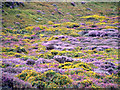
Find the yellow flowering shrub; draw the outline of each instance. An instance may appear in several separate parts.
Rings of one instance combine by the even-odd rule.
[[[97,19],[108,19],[108,18],[104,16],[94,15],[90,15],[88,16],[84,16],[80,18],[92,18],[90,17]]]
[[[17,64],[16,66],[15,64],[15,67],[19,67],[20,65],[21,64]]]
[[[65,26],[71,27],[71,28],[75,26],[79,26],[79,24],[77,23],[69,22],[65,22],[60,25]]]
[[[33,30],[34,26],[29,26],[25,28],[25,29],[29,31]]]
[[[46,88],[46,83],[43,81],[33,81],[32,84],[33,88],[35,86],[36,87],[37,85],[37,88],[41,89],[42,88]]]
[[[91,68],[87,63],[81,62],[82,63],[78,63],[72,66],[72,68],[79,68],[77,67],[83,68],[83,69],[88,71],[92,69]]]
[[[117,27],[111,26],[105,26],[105,29],[117,29]]]
[[[78,33],[74,32],[72,33],[71,33],[68,35],[75,37],[79,37],[80,35]]]
[[[46,88],[58,88],[58,85],[54,83],[50,83]]]
[[[34,81],[35,81],[36,77],[32,76],[28,78],[27,81],[31,83]]]
[[[25,81],[27,81],[31,83],[33,87],[36,86],[38,87],[36,88],[47,88],[45,87],[50,88],[62,87],[64,84],[64,86],[70,84],[72,84],[73,80],[71,79],[66,75],[62,75],[58,73],[54,72],[56,71],[51,70],[47,71],[42,74],[43,73],[39,73],[34,70],[23,70],[25,71],[21,71],[23,72],[15,76]],[[52,87],[51,85],[52,82]]]
[[[50,25],[51,25],[55,24],[51,21],[48,21],[49,26]]]
[[[61,64],[60,63],[58,67],[64,69],[70,69],[72,67],[73,63],[69,62],[64,62],[66,63]]]
[[[43,34],[39,34],[40,37],[43,37],[45,35]]]
[[[88,80],[84,80],[80,82],[85,85],[88,84],[92,84],[93,83],[92,80],[86,79]]]
[[[38,76],[36,75],[41,74],[39,73],[34,70],[23,70],[25,71],[21,71],[23,72],[15,76],[23,80],[27,81],[29,77],[34,76]]]
[[[63,50],[64,51],[54,50],[49,51],[54,55],[69,55],[67,54],[73,53],[73,51],[69,51]]]
[[[52,25],[56,27],[61,26],[61,24],[54,24]]]
[[[101,23],[96,23],[96,25],[104,25],[108,23],[103,22],[99,22]]]
[[[40,25],[38,26],[41,30],[46,29],[47,29],[47,27],[43,25]]]

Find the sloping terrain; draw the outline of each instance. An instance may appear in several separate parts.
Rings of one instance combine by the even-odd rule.
[[[62,3],[52,2],[25,2],[13,3],[7,2],[3,3],[2,12],[2,23],[3,27],[1,36],[0,36],[2,44],[0,47],[3,49],[1,55],[2,59],[0,59],[2,71],[2,87],[6,88],[119,88],[118,84],[120,81],[118,77],[119,73],[119,69],[118,62],[119,64],[118,52],[119,48],[118,43],[118,38],[120,35],[118,30],[119,26],[118,19],[118,3],[106,2],[74,2],[70,3],[66,2]]]

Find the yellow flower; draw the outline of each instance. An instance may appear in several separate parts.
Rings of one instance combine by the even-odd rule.
[[[54,24],[54,26],[61,26],[61,24]]]
[[[91,88],[98,88],[92,84]]]
[[[45,29],[47,29],[47,27],[42,25],[37,26],[42,30]]]
[[[19,67],[21,65],[19,64],[18,64],[14,67]]]
[[[104,16],[94,15],[90,15],[88,16],[84,16],[80,18],[88,18],[92,17],[96,19],[109,19]]]
[[[48,21],[49,26],[50,25],[51,25],[55,24],[51,21]]]
[[[102,23],[96,23],[96,25],[103,25],[107,23],[104,22],[100,22]]]
[[[35,80],[35,78],[36,77],[33,76],[29,77],[27,81],[31,83],[31,82]]]
[[[68,39],[66,38],[60,40],[65,41]]]
[[[41,37],[45,35],[44,34],[40,34]]]
[[[25,28],[26,30],[30,31],[35,27],[33,26],[29,26]]]

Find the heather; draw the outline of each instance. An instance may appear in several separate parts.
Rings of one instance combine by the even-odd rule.
[[[73,3],[67,2],[60,3],[54,2],[18,2],[20,3],[15,2],[13,3],[7,2],[2,4],[2,33],[0,36],[0,41],[2,42],[0,46],[2,50],[1,51],[0,67],[2,70],[2,87],[11,89],[14,88],[75,88],[111,88],[115,89],[120,87],[118,83],[120,82],[119,77],[119,43],[118,45],[120,35],[118,30],[119,28],[117,6],[118,2],[104,2],[106,3],[100,2],[71,2]]]

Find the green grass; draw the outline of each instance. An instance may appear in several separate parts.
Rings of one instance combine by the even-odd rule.
[[[80,23],[82,19],[80,19],[80,16],[75,16],[77,15],[81,15],[83,16],[88,14],[92,14],[105,15],[112,16],[112,13],[115,14],[117,13],[117,3],[113,2],[115,3],[109,2],[105,3],[99,2],[89,2],[85,4],[81,4],[80,2],[76,2],[76,6],[75,7],[70,4],[70,2],[48,2],[35,2],[27,3],[29,2],[24,2],[25,6],[23,7],[17,7],[13,9],[7,8],[8,7],[3,7],[4,13],[2,13],[2,18],[4,22],[3,25],[3,27],[7,27],[10,26],[15,27],[19,27],[23,28],[27,25],[31,24],[32,25],[45,24],[49,21],[52,21],[56,23],[60,23],[65,22],[64,19],[72,22],[76,22]],[[58,12],[53,9],[57,8],[55,7],[51,4],[56,4],[58,8],[59,11],[63,13],[63,15],[59,14]],[[45,14],[37,13],[37,10],[42,10],[40,11],[45,12]],[[15,25],[14,22],[20,22],[21,25],[19,26]],[[91,8],[92,10],[93,11],[86,10],[86,8]],[[20,14],[20,18],[15,17],[17,16],[15,15]],[[54,12],[54,15],[50,14],[53,12]],[[38,20],[38,18],[41,18],[41,20]],[[36,20],[38,21],[40,22],[36,22]],[[84,21],[83,21],[81,22],[86,22]],[[112,10],[109,9],[111,8]],[[66,14],[69,13],[71,14]]]

